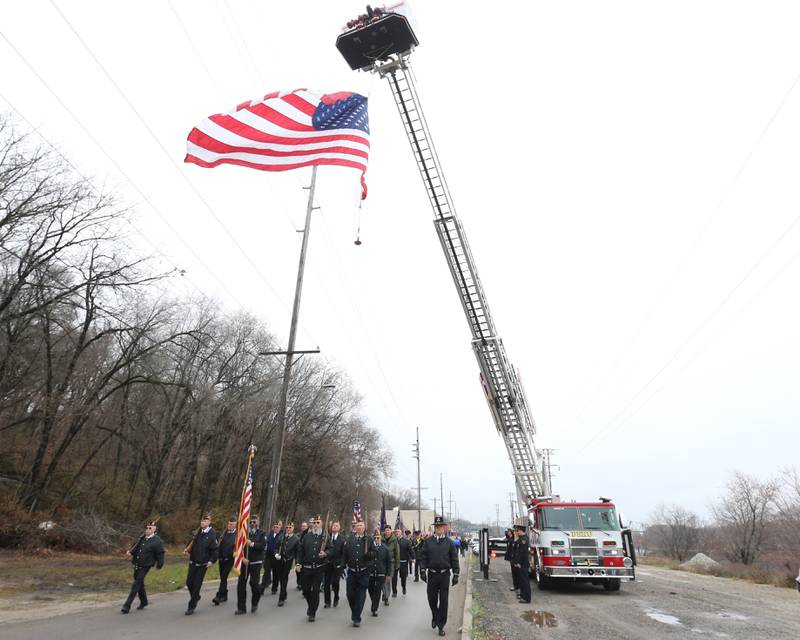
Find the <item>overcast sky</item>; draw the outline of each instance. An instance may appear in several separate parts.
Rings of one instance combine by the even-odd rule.
[[[555,490],[567,499],[612,496],[628,519],[644,521],[659,501],[681,503],[703,514],[735,468],[764,478],[795,462],[800,445],[800,221],[800,82],[800,5],[793,1],[548,2],[482,3],[418,0],[413,3],[420,44],[412,59],[421,99],[501,337],[524,382],[538,427],[537,446],[555,448]],[[313,218],[298,348],[318,347],[351,378],[364,398],[364,413],[396,453],[396,486],[415,486],[414,429],[420,427],[424,497],[438,494],[439,471],[461,514],[473,520],[509,516],[510,465],[483,398],[466,322],[435,234],[429,205],[388,86],[375,78],[350,71],[333,45],[343,23],[364,9],[350,1],[263,2],[259,0],[98,2],[28,0],[0,3],[0,110],[20,113],[79,167],[137,205],[130,238],[144,252],[157,251],[187,274],[174,287],[217,297],[230,312],[243,307],[262,317],[282,341],[287,339],[308,171],[272,175],[233,166],[209,170],[182,164],[187,132],[203,118],[270,91],[302,87],[369,94],[372,145],[359,248],[353,244],[358,224],[358,171],[323,166],[318,181],[319,210]]]

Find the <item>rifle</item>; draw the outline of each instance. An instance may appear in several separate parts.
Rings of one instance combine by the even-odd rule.
[[[320,551],[325,551],[325,547],[327,542],[329,522],[330,512],[330,506],[326,515],[322,541],[320,547]],[[326,557],[327,559],[327,552]]]
[[[190,554],[193,546],[193,544],[198,535],[202,532],[202,527],[198,527],[198,529],[193,536],[191,540],[188,544],[184,550],[185,555],[186,554]]]
[[[288,512],[283,520],[284,526],[283,535],[281,539],[281,542],[279,547],[278,554],[281,558],[282,562],[284,558],[285,541],[287,536],[286,533],[286,529],[288,521]]]
[[[132,556],[135,550],[142,542],[145,538],[145,534],[142,534],[136,542],[130,548],[127,552],[127,555],[131,555]]]

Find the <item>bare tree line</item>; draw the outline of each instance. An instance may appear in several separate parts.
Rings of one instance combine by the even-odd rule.
[[[790,467],[772,478],[763,479],[738,471],[733,472],[722,494],[710,504],[710,518],[706,522],[697,514],[677,504],[660,504],[650,516],[650,523],[643,528],[640,544],[646,552],[660,554],[681,562],[701,551],[715,560],[745,568],[750,575],[779,576],[778,582],[792,583],[800,564],[800,539],[797,534],[800,523],[800,475],[796,469]]]
[[[122,521],[180,511],[237,508],[249,443],[257,445],[255,505],[265,496],[283,363],[259,353],[277,346],[267,326],[249,313],[226,314],[209,299],[176,299],[165,294],[164,282],[177,274],[159,269],[156,260],[133,256],[120,230],[128,211],[24,135],[17,134],[8,120],[0,120],[0,494],[2,510],[57,515],[73,508],[108,513]],[[289,400],[283,478],[277,511],[295,518],[326,506],[335,514],[347,514],[357,491],[374,505],[392,469],[392,455],[360,413],[360,398],[343,373],[318,359],[307,358],[295,365]]]

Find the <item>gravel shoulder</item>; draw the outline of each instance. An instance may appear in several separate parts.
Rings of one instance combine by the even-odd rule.
[[[528,605],[518,604],[512,591],[508,565],[496,561],[491,567],[490,576],[498,582],[483,582],[480,574],[472,573],[473,612],[475,616],[472,637],[476,640],[511,640],[536,638],[609,640],[613,639],[650,640],[693,637],[778,640],[800,637],[800,620],[797,615],[800,595],[794,590],[648,566],[638,571],[636,582],[623,584],[621,591],[612,593],[591,585],[564,585],[549,591],[538,591],[532,582],[533,602]]]

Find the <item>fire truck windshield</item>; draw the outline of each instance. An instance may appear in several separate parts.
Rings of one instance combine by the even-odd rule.
[[[619,531],[619,524],[614,509],[605,507],[554,507],[545,507],[540,510],[540,529],[545,530],[560,530],[564,531],[587,530]]]

